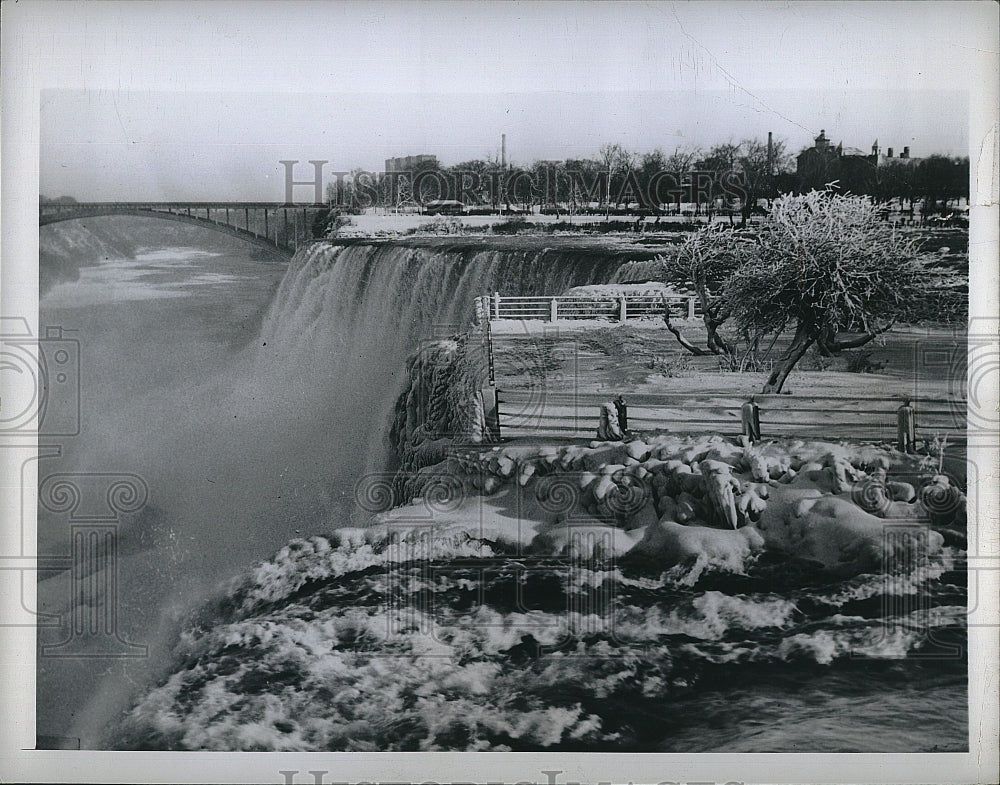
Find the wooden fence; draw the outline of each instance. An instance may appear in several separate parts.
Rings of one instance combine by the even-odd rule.
[[[870,442],[898,441],[901,449],[911,450],[914,441],[947,435],[951,440],[964,438],[966,426],[966,401],[939,398],[871,397],[757,395],[752,398],[723,395],[695,395],[687,393],[625,395],[628,428],[633,432],[663,431],[677,434],[714,432],[731,435],[745,434],[753,438],[788,437],[843,439]],[[596,438],[600,406],[613,400],[614,393],[551,392],[536,390],[496,390],[496,420],[502,440],[529,436],[552,438]]]
[[[553,321],[560,319],[588,319],[598,317],[606,317],[623,322],[630,318],[662,316],[665,299],[671,306],[676,317],[694,318],[701,315],[700,305],[696,296],[669,296],[665,298],[659,294],[641,295],[599,296],[502,296],[498,293],[477,298],[477,313],[481,321],[507,319],[533,319]]]

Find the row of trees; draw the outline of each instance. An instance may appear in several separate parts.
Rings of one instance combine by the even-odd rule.
[[[923,203],[925,212],[934,213],[947,210],[947,202],[969,197],[970,179],[970,162],[968,157],[951,158],[941,155],[932,155],[913,164],[905,164],[898,160],[892,160],[874,169],[868,181],[860,184],[856,192],[870,194],[883,203],[896,198],[911,205],[918,200]]]
[[[814,191],[803,195],[779,197],[753,235],[734,231],[721,224],[707,225],[689,236],[674,259],[661,260],[674,277],[668,282],[693,284],[701,301],[706,338],[703,347],[688,339],[665,308],[664,320],[675,337],[691,354],[721,356],[733,370],[761,367],[785,330],[792,330],[791,340],[773,363],[762,393],[780,393],[790,372],[812,346],[826,357],[863,346],[890,328],[894,321],[913,318],[921,307],[937,302],[945,291],[960,291],[963,281],[959,274],[919,264],[917,243],[880,218],[878,207],[865,197]]]
[[[569,214],[639,209],[654,212],[690,210],[696,216],[739,207],[744,223],[760,199],[771,200],[780,193],[802,193],[834,187],[842,192],[868,195],[882,203],[895,199],[912,204],[919,199],[929,213],[944,208],[948,200],[968,197],[968,160],[935,155],[918,161],[893,159],[880,165],[863,157],[834,157],[821,167],[798,173],[784,140],[775,140],[769,151],[767,141],[751,138],[715,145],[707,150],[691,146],[679,147],[669,154],[659,148],[642,154],[618,144],[603,144],[596,158],[534,161],[530,166],[504,166],[498,156],[465,161],[444,168],[425,162],[406,175],[377,173],[357,169],[329,184],[327,194],[329,202],[349,208],[385,207],[394,208],[427,203],[434,200],[455,200],[470,208],[493,212],[502,208],[528,210],[539,207]]]
[[[969,158],[932,155],[918,160],[898,158],[883,160],[879,163],[866,157],[831,157],[826,160],[813,161],[806,171],[798,172],[793,176],[780,178],[781,190],[802,193],[812,190],[822,190],[834,181],[841,191],[871,196],[876,202],[885,203],[896,200],[903,206],[912,206],[918,202],[922,204],[924,213],[934,213],[946,210],[948,202],[969,197]]]
[[[442,169],[425,162],[404,177],[397,174],[377,174],[358,169],[328,185],[328,201],[350,207],[394,207],[445,199],[494,210],[503,207],[527,210],[537,206],[570,213],[594,211],[610,213],[612,209],[680,210],[682,205],[690,205],[697,214],[740,204],[746,218],[757,199],[771,197],[775,192],[775,176],[788,171],[791,163],[784,141],[775,142],[769,155],[767,143],[747,138],[740,142],[717,145],[706,151],[695,147],[679,147],[669,154],[660,149],[640,154],[617,144],[602,145],[597,158],[536,161],[529,166],[504,166],[497,157],[468,160]]]

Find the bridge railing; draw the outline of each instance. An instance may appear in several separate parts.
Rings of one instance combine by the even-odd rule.
[[[525,319],[555,321],[561,319],[588,319],[598,317],[605,317],[624,322],[630,318],[662,316],[665,301],[677,317],[695,318],[701,315],[701,308],[697,297],[681,295],[665,296],[657,294],[596,295],[572,296],[505,296],[495,293],[477,298],[477,314],[481,320]]]
[[[228,208],[235,209],[247,208],[252,209],[320,209],[314,205],[289,205],[279,202],[130,202],[110,201],[108,202],[44,202],[39,205],[40,211],[52,211],[67,210],[72,211],[84,209],[145,209],[169,211],[174,210],[203,210],[207,208],[215,210]]]
[[[275,248],[288,255],[313,239],[312,225],[318,211],[327,208],[320,206],[287,205],[273,202],[78,202],[72,203],[48,202],[39,204],[39,225],[45,225],[70,219],[120,214],[156,217],[173,220],[186,220],[211,226],[267,247]]]

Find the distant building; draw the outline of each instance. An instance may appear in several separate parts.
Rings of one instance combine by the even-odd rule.
[[[414,172],[420,170],[436,169],[439,168],[439,162],[435,155],[423,154],[417,155],[390,158],[385,160],[385,172],[389,173],[394,172]]]
[[[894,157],[894,149],[891,147],[887,148],[884,154],[878,151],[878,165],[882,166],[890,161],[899,162],[909,165],[919,162],[922,159],[911,157],[909,146],[904,146],[902,150],[898,156]]]
[[[803,150],[797,157],[797,173],[800,174],[825,166],[840,157],[840,150],[832,146],[829,139],[825,135],[825,128],[814,140],[814,146]]]
[[[872,146],[871,153],[867,153],[857,148],[843,146],[842,142],[834,147],[825,134],[824,129],[814,140],[814,146],[803,150],[797,157],[796,173],[800,190],[821,189],[830,183],[837,182],[841,191],[856,193],[870,193],[876,180],[876,169],[891,160],[911,164],[920,160],[910,156],[910,149],[907,145],[897,159],[893,157],[893,148],[888,148],[885,155],[881,155],[877,140]]]

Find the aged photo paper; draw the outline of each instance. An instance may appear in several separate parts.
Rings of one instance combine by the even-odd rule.
[[[605,783],[990,782],[997,772],[998,267],[997,4],[985,2],[239,2],[37,2],[3,3],[0,458],[2,462],[0,777],[14,781],[359,783],[384,782]]]

